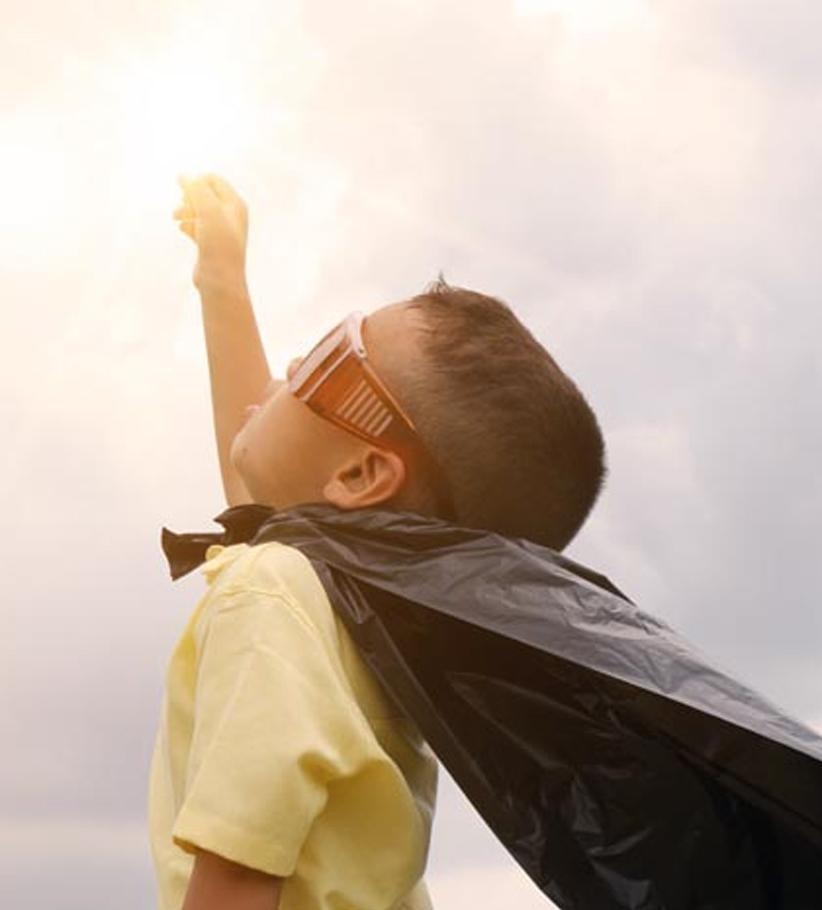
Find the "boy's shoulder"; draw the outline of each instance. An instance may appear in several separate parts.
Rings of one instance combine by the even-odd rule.
[[[200,568],[209,587],[209,595],[227,604],[242,602],[243,596],[259,596],[276,598],[309,618],[316,627],[329,633],[334,625],[333,611],[324,588],[311,562],[298,548],[272,541],[251,546],[245,543],[227,546],[213,545],[206,551],[206,560]]]

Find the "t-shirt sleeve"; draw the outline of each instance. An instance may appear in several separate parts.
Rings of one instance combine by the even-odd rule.
[[[348,689],[343,673],[327,644],[298,604],[279,594],[250,590],[225,595],[217,604],[205,633],[198,658],[193,726],[184,797],[172,829],[173,842],[188,852],[205,849],[252,868],[285,877],[292,873],[310,828],[327,803],[329,785],[335,780],[360,773],[373,758],[374,741],[367,723]]]

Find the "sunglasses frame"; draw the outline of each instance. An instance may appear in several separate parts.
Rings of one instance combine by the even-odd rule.
[[[289,391],[321,417],[374,445],[394,451],[405,459],[419,457],[425,461],[435,485],[441,512],[453,520],[454,508],[441,472],[417,431],[413,421],[381,379],[369,361],[361,330],[366,317],[362,311],[353,311],[325,335],[306,355],[288,380]]]

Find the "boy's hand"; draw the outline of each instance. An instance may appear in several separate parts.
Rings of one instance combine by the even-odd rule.
[[[214,174],[206,174],[196,178],[179,177],[178,181],[183,192],[183,203],[172,213],[181,231],[191,237],[198,247],[198,257],[193,274],[193,281],[198,290],[241,288],[245,286],[245,267],[248,226],[247,207],[242,199],[228,182]]]

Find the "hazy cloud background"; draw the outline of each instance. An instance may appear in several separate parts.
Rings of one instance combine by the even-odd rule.
[[[235,182],[251,209],[250,280],[273,367],[279,370],[350,308],[370,309],[415,293],[442,268],[449,280],[503,297],[585,391],[607,431],[611,473],[607,492],[569,554],[604,571],[647,610],[670,622],[716,662],[807,723],[822,729],[821,624],[817,593],[822,516],[819,338],[822,106],[818,3],[521,0],[506,2],[210,2],[28,4],[5,0],[0,85],[0,273],[5,327],[0,336],[0,414],[4,423],[3,632],[0,656],[0,898],[22,910],[133,910],[155,906],[145,824],[146,779],[168,656],[203,585],[198,577],[170,585],[159,547],[159,527],[204,528],[223,507],[211,434],[207,369],[190,274],[194,248],[172,225],[176,172],[216,169]],[[444,776],[429,873],[436,909],[546,906]]]

